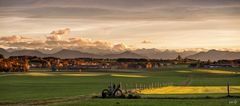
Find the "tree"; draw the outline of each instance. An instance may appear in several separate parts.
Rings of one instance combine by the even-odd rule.
[[[182,60],[182,58],[179,54],[176,59],[177,60]]]

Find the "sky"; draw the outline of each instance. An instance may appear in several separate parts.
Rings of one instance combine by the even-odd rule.
[[[0,47],[5,48],[31,48],[46,49],[61,48],[74,49],[86,51],[94,51],[94,52],[110,50],[111,51],[120,51],[132,49],[143,48],[170,49],[190,49],[194,50],[205,49],[209,49],[240,50],[240,0],[0,0]]]

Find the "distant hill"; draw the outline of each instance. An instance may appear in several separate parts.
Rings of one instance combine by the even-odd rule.
[[[16,56],[30,56],[45,57],[51,57],[66,58],[97,58],[100,56],[96,55],[87,53],[83,53],[79,51],[69,50],[64,49],[52,54],[45,54],[37,50],[15,50],[12,52],[8,52],[4,49],[1,49],[0,47],[0,54],[2,54],[5,56],[3,57]]]
[[[1,53],[4,57],[8,57],[9,53],[9,51],[8,53],[5,49],[1,48],[0,49],[0,55]]]
[[[179,55],[180,55],[184,58],[191,55],[198,53],[194,51],[185,51],[181,52],[173,51],[174,50],[170,51],[170,50],[161,51],[157,49],[138,49],[132,52],[139,54],[143,56],[145,56],[152,59],[174,59]]]
[[[125,52],[117,54],[111,54],[105,55],[102,57],[107,58],[113,59],[120,58],[129,58],[136,59],[143,58],[147,58],[147,57],[139,55],[139,54],[134,53],[130,51],[125,51]]]
[[[10,51],[9,56],[32,56],[45,57],[46,55],[47,54],[43,54],[43,53],[36,50],[17,50],[12,52],[11,53]]]
[[[48,57],[68,58],[108,58],[112,59],[123,58],[134,58],[138,59],[141,58],[160,59],[174,59],[179,55],[180,55],[184,58],[194,59],[198,60],[199,59],[205,61],[209,60],[213,61],[225,59],[226,60],[240,59],[240,52],[221,51],[215,50],[210,50],[206,52],[199,52],[199,53],[192,51],[188,51],[180,52],[167,50],[163,51],[161,51],[157,49],[139,49],[131,51],[127,51],[120,53],[114,53],[110,52],[110,53],[106,55],[98,54],[94,54],[82,52],[77,50],[73,50],[63,49],[55,53],[48,54],[37,50],[12,50],[12,52],[8,52],[8,51],[2,48],[0,48],[0,54],[1,54],[6,58],[10,56],[25,56],[23,55],[29,56]]]
[[[139,49],[132,51],[133,52],[140,55],[153,59],[158,59],[159,58],[159,54],[161,51],[157,49]]]
[[[99,58],[100,56],[88,53],[84,53],[79,51],[71,50],[64,49],[58,52],[53,54],[49,54],[49,56],[61,58]]]
[[[212,50],[210,50],[206,52],[200,52],[196,54],[189,56],[186,58],[195,59],[199,59],[205,61],[209,60],[213,61],[222,60],[224,59],[227,60],[240,59],[240,52],[236,52],[224,51]]]

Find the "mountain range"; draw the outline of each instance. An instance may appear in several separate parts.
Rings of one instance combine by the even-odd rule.
[[[194,59],[199,60],[207,61],[208,60],[214,61],[219,60],[223,60],[223,59],[227,60],[240,59],[240,52],[224,51],[214,50],[210,50],[205,52],[187,51],[180,52],[168,50],[163,51],[156,49],[138,49],[130,51],[125,51],[121,53],[98,54],[88,53],[87,53],[75,50],[73,50],[63,49],[57,52],[49,54],[41,52],[38,50],[13,50],[9,51],[2,48],[0,48],[0,55],[1,53],[4,57],[15,56],[21,56],[25,55],[29,56],[48,57],[68,58],[108,58],[112,59],[121,58],[138,58],[157,59],[174,59],[179,55],[184,58]]]
[[[205,61],[209,60],[213,61],[222,60],[229,60],[240,59],[240,52],[224,51],[212,50],[210,50],[206,52],[200,52],[196,54],[188,56],[187,58],[193,59],[197,59]]]

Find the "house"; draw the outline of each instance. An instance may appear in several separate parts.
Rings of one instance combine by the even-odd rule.
[[[146,64],[146,68],[148,69],[151,69],[153,65],[149,62]]]

